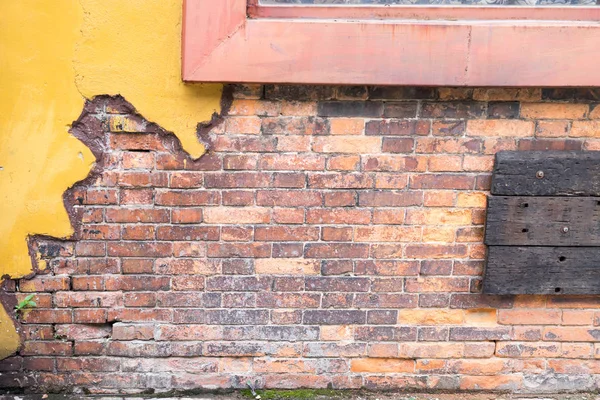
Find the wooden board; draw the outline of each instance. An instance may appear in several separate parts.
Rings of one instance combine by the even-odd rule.
[[[493,173],[491,193],[495,195],[522,196],[600,196],[600,152],[564,151],[505,151],[496,154],[496,161]],[[543,172],[543,177],[540,177],[539,172]]]
[[[488,294],[600,294],[600,247],[539,247],[507,246],[489,246],[485,275],[483,283],[483,293]]]
[[[600,197],[533,197],[511,196],[490,196],[488,200],[488,206],[485,239],[485,245],[522,246],[600,246]]]

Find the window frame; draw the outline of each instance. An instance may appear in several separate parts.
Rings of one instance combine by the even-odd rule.
[[[184,0],[183,20],[182,75],[185,82],[233,82],[258,83],[458,86],[600,86],[596,52],[600,47],[600,7],[519,6],[353,6],[259,5],[257,0]]]

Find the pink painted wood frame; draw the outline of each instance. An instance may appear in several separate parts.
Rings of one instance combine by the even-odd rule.
[[[466,86],[600,86],[600,10],[594,7],[525,8],[509,7],[506,12],[498,7],[385,7],[394,11],[381,16],[381,7],[259,6],[252,0],[248,9],[247,0],[184,0],[182,74],[185,82],[231,82],[264,83]]]

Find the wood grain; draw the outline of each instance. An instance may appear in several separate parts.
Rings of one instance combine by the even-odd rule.
[[[485,244],[490,245],[519,246],[600,246],[600,198],[594,197],[534,197],[508,196],[489,196],[488,201],[488,206],[485,237]]]
[[[491,193],[495,195],[516,196],[600,196],[600,152],[586,151],[507,151],[497,153],[495,166],[493,171]],[[543,177],[538,176],[539,172],[543,173]]]
[[[507,246],[489,246],[483,288],[483,293],[488,294],[600,294],[600,247],[539,247]]]

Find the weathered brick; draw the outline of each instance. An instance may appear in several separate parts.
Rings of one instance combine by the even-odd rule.
[[[372,176],[366,174],[354,173],[343,174],[335,173],[325,173],[323,174],[312,174],[308,176],[308,186],[312,188],[348,189],[357,188],[368,188],[373,186],[373,180]]]
[[[320,265],[319,261],[299,259],[290,259],[278,258],[276,259],[259,259],[255,261],[255,270],[257,274],[289,275],[314,275],[319,273],[320,269]]]
[[[421,116],[424,118],[477,118],[485,115],[486,107],[486,103],[482,102],[467,102],[461,101],[443,102],[437,101],[439,102],[424,102],[421,111]]]
[[[407,120],[373,120],[367,122],[365,126],[365,134],[369,136],[411,136],[415,135],[424,136],[430,133],[430,125],[429,121]]]
[[[519,342],[497,342],[495,355],[499,357],[524,358],[555,357],[560,356],[561,350],[559,343],[552,343],[546,342],[542,343],[526,342],[521,343]]]
[[[181,191],[171,190],[166,191],[157,191],[155,201],[157,205],[170,206],[188,206],[211,205],[218,205],[220,201],[220,196],[218,192],[202,190],[185,190]]]
[[[353,359],[351,362],[351,372],[368,373],[409,373],[414,372],[415,364],[414,360],[406,360],[378,358],[371,358],[367,359]]]
[[[329,244],[325,243],[319,243],[317,244],[308,244],[305,246],[304,255],[308,258],[368,258],[369,249],[368,245],[360,244],[333,243]]]
[[[376,101],[326,101],[318,103],[318,115],[329,117],[379,117],[383,116],[383,103]]]
[[[469,136],[498,136],[507,137],[505,136],[520,137],[533,136],[534,132],[534,123],[529,121],[511,120],[493,120],[468,120],[466,134]]]
[[[320,206],[322,203],[322,194],[316,191],[292,191],[271,190],[267,191],[257,191],[257,204],[260,206],[280,206],[287,207],[310,206]]]
[[[267,208],[252,207],[240,208],[218,207],[206,207],[203,212],[204,217],[203,218],[205,223],[212,224],[250,224],[254,223],[258,224],[263,223],[270,223],[270,218],[271,210]]]
[[[380,151],[382,143],[381,138],[375,137],[353,136],[346,136],[341,135],[337,136],[331,136],[315,137],[313,140],[312,150],[318,153],[353,153],[357,154],[368,153],[376,153]]]
[[[370,282],[368,278],[348,277],[306,277],[306,290],[311,291],[334,292],[365,292],[369,290]]]
[[[460,310],[399,310],[398,323],[405,325],[452,325],[464,323],[464,313]]]
[[[523,103],[521,106],[521,110],[520,114],[522,118],[531,119],[581,119],[586,118],[588,111],[588,105],[584,104],[547,103]]]

